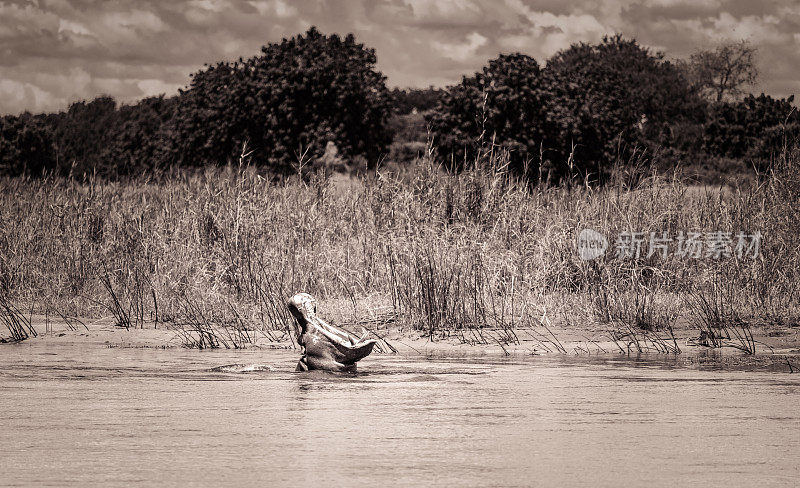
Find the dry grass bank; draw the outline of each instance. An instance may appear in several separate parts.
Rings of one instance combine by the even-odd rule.
[[[800,160],[791,157],[777,163],[774,172],[747,188],[695,188],[676,176],[667,178],[640,171],[618,171],[607,186],[595,188],[577,183],[563,187],[530,186],[506,173],[501,158],[454,176],[443,173],[431,158],[425,158],[403,171],[378,170],[355,179],[317,173],[273,183],[244,166],[114,182],[96,180],[3,178],[0,182],[0,290],[4,301],[18,308],[70,317],[112,316],[120,327],[137,327],[150,322],[182,332],[185,345],[196,347],[245,347],[256,334],[285,338],[292,322],[283,303],[295,292],[306,291],[322,299],[339,322],[360,320],[367,328],[387,321],[434,336],[457,335],[465,341],[513,343],[520,328],[547,337],[551,325],[607,324],[627,347],[670,352],[671,327],[682,324],[706,330],[711,339],[751,347],[747,324],[798,325],[800,290]],[[653,255],[636,260],[617,260],[613,242],[620,231],[676,235],[679,231],[762,233],[759,258],[723,257],[719,259]],[[609,236],[610,247],[605,258],[582,262],[576,250],[577,234],[587,227]]]

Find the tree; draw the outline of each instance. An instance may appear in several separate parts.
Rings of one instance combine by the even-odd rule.
[[[546,167],[557,176],[563,175],[570,164],[579,174],[601,176],[606,173],[610,164],[619,159],[625,160],[636,145],[660,141],[668,136],[671,125],[686,120],[701,121],[704,113],[704,103],[692,89],[680,70],[664,59],[661,53],[654,54],[636,42],[617,35],[604,38],[601,43],[594,45],[583,43],[575,44],[551,58],[542,73],[545,105],[544,139]]]
[[[277,171],[286,171],[298,158],[314,159],[322,155],[328,141],[333,141],[344,157],[362,156],[374,162],[390,142],[385,124],[389,113],[388,92],[383,75],[374,69],[376,59],[374,51],[356,43],[354,36],[323,35],[313,27],[304,34],[263,47],[261,55],[231,63],[219,63],[194,74],[189,89],[180,93],[175,114],[165,132],[169,140],[169,149],[164,162],[168,164],[186,164],[223,163],[238,157],[246,140],[253,150],[253,162],[271,165]]]
[[[17,116],[5,116],[0,119],[0,173],[15,175],[23,174],[38,175],[43,171],[53,169],[55,165],[55,152],[53,146],[52,135],[42,119],[27,113]]]
[[[128,174],[154,168],[165,148],[165,141],[162,129],[174,114],[177,97],[166,98],[161,96],[145,98],[133,105],[124,105],[117,110],[116,121],[108,135],[108,143],[101,151],[100,158],[103,162],[106,169],[119,174]]]
[[[722,102],[714,105],[709,112],[709,119],[705,126],[705,133],[703,149],[710,154],[732,158],[748,158],[761,163],[770,161],[787,149],[797,144],[800,133],[800,115],[793,104],[794,98],[778,99],[762,94],[757,97],[750,95],[739,101],[731,102]]]
[[[755,60],[756,49],[745,40],[721,44],[713,50],[701,50],[691,55],[688,63],[682,65],[695,86],[712,100],[718,102],[741,95],[742,87],[754,84],[757,80],[758,72]]]
[[[116,106],[116,101],[110,96],[100,96],[89,102],[83,101],[72,103],[67,111],[44,116],[44,120],[53,132],[55,149],[58,155],[59,165],[63,168],[74,168],[80,172],[89,172],[104,168],[106,163],[101,156],[104,150],[108,147],[111,136],[116,130],[119,121]]]
[[[519,53],[498,56],[481,71],[470,77],[464,77],[461,83],[451,87],[441,96],[437,109],[428,117],[433,137],[441,155],[452,169],[461,169],[465,164],[473,161],[493,143],[509,151],[513,168],[520,170],[527,166],[532,171],[536,171],[542,135],[541,130],[543,101],[539,66],[535,59]],[[534,161],[533,165],[528,166],[524,163]]]

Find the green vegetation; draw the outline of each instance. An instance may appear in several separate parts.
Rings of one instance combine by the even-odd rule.
[[[165,129],[168,141],[163,160],[164,165],[192,166],[235,160],[245,142],[253,150],[252,159],[255,164],[270,166],[275,172],[287,172],[299,160],[313,160],[322,156],[328,141],[335,141],[341,155],[350,158],[358,156],[374,162],[390,142],[384,126],[389,111],[388,96],[384,76],[374,70],[375,52],[357,43],[351,34],[342,39],[338,35],[324,36],[313,27],[307,33],[262,48],[262,55],[234,63],[221,63],[194,74],[189,89],[179,95],[176,112]]]
[[[521,54],[503,55],[489,63],[483,71],[463,80],[461,84],[452,87],[441,98],[439,106],[429,115],[433,140],[446,159],[448,169],[459,170],[481,157],[481,152],[486,148],[501,147],[508,151],[513,169],[519,173],[527,161],[535,158],[535,166],[524,176],[536,177],[538,167],[538,158],[543,142],[545,112],[543,106],[545,100],[539,66],[533,58]]]
[[[324,155],[331,142],[336,145],[338,168],[369,168],[378,163],[409,164],[421,155],[430,140],[448,171],[459,171],[485,156],[481,151],[508,151],[510,171],[533,181],[557,181],[574,178],[603,183],[619,161],[640,160],[642,155],[665,173],[678,163],[703,182],[729,183],[750,178],[751,169],[765,170],[774,158],[800,138],[800,117],[790,99],[775,99],[767,95],[740,97],[743,87],[755,80],[754,49],[745,43],[731,43],[674,62],[617,34],[596,44],[578,43],[556,54],[540,67],[538,61],[521,53],[502,54],[477,73],[448,88],[387,90],[384,76],[375,69],[376,53],[349,36],[323,35],[313,27],[306,33],[265,46],[257,57],[210,65],[192,75],[188,88],[173,97],[149,97],[133,105],[118,106],[110,96],[73,104],[63,113],[0,117],[0,174],[67,175],[97,174],[111,177],[188,167],[229,164],[240,156],[245,143],[252,163],[275,178],[325,165],[335,158]]]
[[[124,175],[169,168],[224,164],[237,159],[245,142],[250,149],[253,164],[268,168],[272,174],[287,174],[294,165],[312,163],[323,155],[328,142],[334,141],[341,157],[358,158],[374,163],[386,150],[391,141],[386,125],[390,110],[389,95],[383,75],[374,69],[376,59],[374,51],[356,42],[353,36],[323,35],[313,27],[307,33],[263,47],[260,55],[234,62],[221,62],[193,74],[188,88],[173,98],[158,97],[145,99],[135,105],[118,107],[111,97],[100,97],[92,101],[73,103],[67,111],[56,114],[7,116],[0,119],[0,173],[38,175],[42,173]]]
[[[690,187],[677,175],[669,179],[645,171],[633,174],[620,166],[602,188],[579,185],[533,187],[507,170],[508,158],[501,153],[483,164],[474,164],[457,174],[449,174],[427,156],[399,173],[378,169],[355,179],[314,173],[307,178],[291,177],[272,183],[247,164],[119,181],[65,178],[3,178],[0,182],[0,240],[5,250],[0,257],[0,289],[4,297],[33,309],[71,316],[115,316],[120,326],[137,327],[145,322],[204,332],[192,339],[205,347],[241,345],[251,330],[281,334],[291,322],[284,308],[285,299],[301,289],[324,300],[343,298],[389,311],[399,324],[435,336],[470,333],[478,329],[523,330],[554,321],[564,323],[607,323],[622,330],[669,333],[676,319],[699,314],[708,328],[763,323],[798,323],[800,220],[796,212],[800,197],[797,158],[786,158],[755,186],[730,190]],[[760,258],[695,259],[657,255],[628,260],[616,259],[612,237],[626,230],[672,234],[684,230],[763,233]],[[589,227],[609,236],[612,247],[602,259],[582,262],[575,248],[578,231]]]

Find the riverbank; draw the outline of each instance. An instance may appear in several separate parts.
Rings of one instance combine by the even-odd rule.
[[[800,371],[800,335],[797,327],[752,327],[753,338],[756,344],[756,354],[748,355],[733,347],[710,348],[700,344],[697,329],[683,328],[674,331],[674,339],[664,332],[654,334],[646,340],[641,337],[638,347],[631,337],[620,337],[619,329],[595,324],[591,327],[571,327],[560,324],[552,327],[524,328],[512,330],[482,329],[431,337],[414,330],[403,330],[393,325],[373,329],[382,342],[373,355],[396,355],[400,357],[445,358],[468,358],[490,362],[509,357],[560,355],[567,357],[587,357],[596,356],[619,357],[656,356],[673,357],[683,364],[716,367],[727,369],[764,370],[792,373]],[[171,324],[144,323],[142,328],[125,329],[116,326],[112,317],[83,320],[33,316],[31,321],[38,334],[17,344],[44,347],[88,349],[97,348],[183,349],[184,333]],[[253,340],[244,348],[250,351],[288,350],[299,349],[287,335],[273,337],[251,330]],[[677,349],[666,352],[658,350],[653,338],[668,340]],[[14,347],[8,344],[0,347]]]

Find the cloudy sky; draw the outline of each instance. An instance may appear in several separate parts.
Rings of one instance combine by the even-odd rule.
[[[188,83],[188,75],[206,63],[252,56],[266,43],[297,34],[316,24],[323,33],[355,33],[358,40],[376,49],[379,69],[388,76],[390,86],[412,86],[445,85],[459,80],[462,74],[470,74],[501,52],[523,51],[543,63],[551,55],[577,41],[597,42],[603,35],[620,32],[672,57],[682,57],[729,39],[747,39],[757,46],[761,81],[755,89],[779,96],[800,93],[800,0],[483,0],[89,0],[0,0],[0,113],[61,110],[71,102],[108,93],[124,103],[159,93],[173,94]]]

